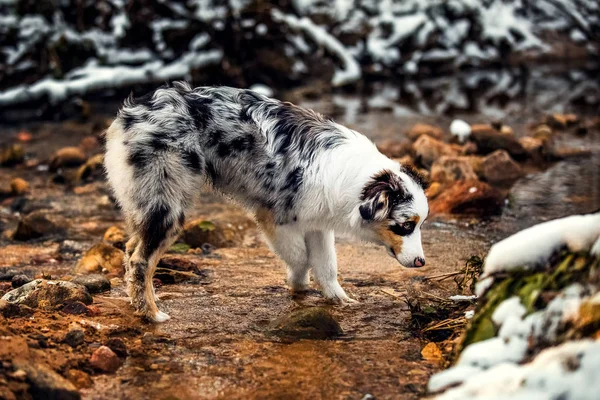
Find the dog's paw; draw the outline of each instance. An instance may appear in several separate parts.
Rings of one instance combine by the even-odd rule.
[[[158,311],[156,314],[147,316],[149,320],[155,323],[162,323],[170,319],[170,316],[167,314],[161,311]]]
[[[328,302],[329,302],[336,305],[343,306],[347,306],[360,303],[359,302],[359,301],[351,298],[344,293],[342,294],[338,294],[330,296],[325,296]]]

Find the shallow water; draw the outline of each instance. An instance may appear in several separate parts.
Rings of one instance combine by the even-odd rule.
[[[95,375],[93,385],[81,392],[86,399],[144,398],[179,399],[345,398],[359,399],[369,393],[379,399],[398,398],[414,399],[422,397],[428,377],[441,366],[421,359],[420,353],[423,343],[407,325],[408,311],[402,296],[415,290],[444,298],[458,292],[451,280],[440,284],[422,282],[422,277],[457,271],[471,255],[483,256],[493,242],[535,222],[600,208],[600,140],[597,134],[581,138],[566,138],[569,145],[590,148],[591,157],[556,163],[546,171],[533,173],[518,181],[510,191],[510,204],[501,216],[482,220],[469,218],[431,218],[424,227],[423,242],[427,260],[427,267],[411,270],[402,268],[379,247],[342,239],[337,246],[342,286],[361,303],[342,308],[325,304],[316,292],[301,298],[292,297],[284,285],[284,266],[262,244],[255,229],[249,229],[242,246],[217,250],[210,256],[186,255],[208,272],[200,284],[164,285],[157,290],[161,306],[173,319],[162,325],[144,324],[132,315],[122,287],[113,288],[110,293],[94,297],[102,315],[87,319],[105,326],[91,333],[90,346],[101,343],[109,337],[121,337],[127,344],[130,354],[125,363],[115,374]],[[101,240],[103,233],[109,226],[122,223],[118,211],[102,202],[108,192],[103,183],[95,183],[78,192],[52,183],[52,174],[31,168],[0,169],[0,181],[5,182],[14,177],[23,177],[33,186],[29,202],[70,219],[69,239],[78,242],[84,248]],[[397,139],[415,122],[432,122],[447,128],[451,118],[432,115],[423,115],[399,105],[391,93],[383,91],[374,99],[338,95],[304,104],[327,113],[376,140]],[[314,305],[324,306],[338,319],[345,334],[336,340],[312,340],[284,341],[269,333],[268,324],[294,309]],[[25,268],[33,275],[43,272],[58,276],[70,273],[77,259],[58,258],[60,240],[35,241],[24,244],[11,241],[4,237],[0,241],[0,266]],[[33,140],[25,145],[30,157],[44,161],[55,149],[76,144],[94,130],[90,125],[68,122],[25,124],[0,129],[0,142],[11,142],[18,131],[25,129],[33,133]],[[210,194],[203,194],[191,216],[238,213],[235,207]],[[6,230],[14,229],[19,216],[6,203],[2,208],[2,219]],[[532,116],[507,114],[505,122],[513,125],[517,131],[533,120]],[[56,330],[66,329],[71,320],[61,315],[50,317]],[[460,115],[470,122],[488,122],[490,115]],[[31,335],[45,326],[42,317],[40,325],[31,324],[23,331]]]

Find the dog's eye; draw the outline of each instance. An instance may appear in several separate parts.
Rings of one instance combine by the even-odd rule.
[[[407,236],[411,234],[414,230],[416,225],[415,222],[411,221],[407,221],[401,224],[396,224],[390,225],[390,230],[397,235],[403,236]]]

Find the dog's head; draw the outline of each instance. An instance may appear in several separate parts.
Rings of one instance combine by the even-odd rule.
[[[385,246],[389,254],[406,267],[421,267],[426,263],[421,242],[421,226],[428,215],[429,210],[426,196],[424,192],[428,184],[421,174],[414,168],[402,166],[399,174],[386,169],[381,171],[372,177],[363,188],[359,210],[369,240]]]

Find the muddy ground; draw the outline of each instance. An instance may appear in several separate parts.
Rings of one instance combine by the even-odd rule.
[[[340,283],[360,303],[343,307],[326,304],[317,291],[295,298],[286,289],[284,265],[263,244],[254,226],[243,227],[232,247],[168,254],[172,266],[182,266],[196,276],[191,280],[171,284],[168,279],[156,280],[159,307],[173,318],[161,326],[147,323],[134,316],[117,273],[111,275],[112,290],[93,296],[93,303],[75,315],[68,311],[21,310],[21,315],[0,319],[0,340],[4,342],[0,355],[0,398],[29,398],[34,383],[28,368],[43,369],[45,364],[75,385],[83,399],[233,399],[343,398],[414,399],[423,397],[428,377],[443,366],[445,358],[422,356],[422,350],[432,339],[441,343],[449,336],[433,337],[416,330],[406,299],[443,299],[462,292],[451,278],[439,282],[426,278],[459,271],[472,255],[483,257],[494,241],[536,221],[576,212],[588,212],[600,206],[598,185],[581,184],[598,178],[598,136],[581,140],[593,150],[591,158],[562,161],[517,181],[510,194],[513,207],[494,218],[434,216],[424,224],[423,243],[428,265],[420,269],[404,269],[380,247],[342,239],[337,243]],[[6,196],[1,205],[0,274],[26,273],[29,277],[70,278],[85,250],[100,242],[107,229],[123,223],[102,179],[72,184],[72,170],[46,171],[50,156],[61,147],[82,145],[87,158],[102,151],[100,145],[90,140],[106,123],[107,114],[86,122],[27,124],[2,128],[2,144],[22,141],[28,161],[13,168],[0,168],[0,182],[7,184],[14,178],[24,178],[29,184],[29,192],[16,196]],[[343,333],[325,334],[326,339],[302,338],[281,334],[273,327],[296,310],[322,306],[340,325]],[[63,232],[56,231],[37,239],[17,241],[10,238],[23,214],[35,210],[61,217]],[[237,207],[212,194],[202,193],[190,218],[218,216],[224,220],[238,221],[244,218]],[[105,344],[119,356],[120,368],[107,374],[90,365],[91,354]],[[391,116],[373,113],[369,120],[354,122],[366,134],[379,139],[398,134],[398,127],[381,128],[381,121]],[[73,346],[65,338],[69,331],[80,329],[84,331],[84,341]],[[0,294],[10,290],[10,280],[0,282]]]

